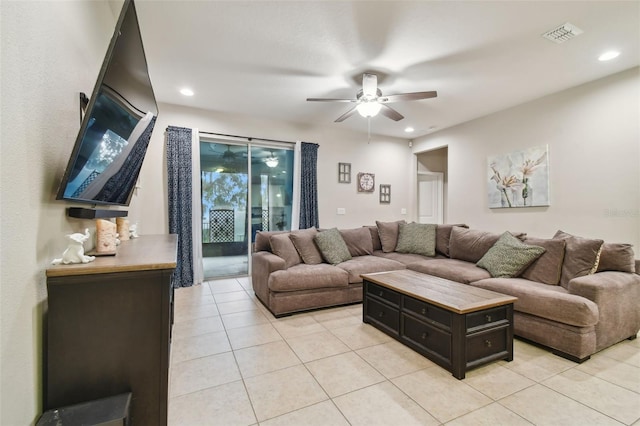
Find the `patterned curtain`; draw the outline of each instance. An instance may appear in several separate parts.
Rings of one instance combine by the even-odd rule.
[[[301,166],[300,189],[300,218],[299,229],[306,229],[312,227],[319,227],[318,203],[317,188],[317,158],[318,144],[301,142]]]
[[[178,235],[178,253],[177,266],[174,274],[173,287],[188,287],[194,284],[192,236],[192,129],[169,126],[166,130],[166,139],[168,182],[168,203],[169,233]]]

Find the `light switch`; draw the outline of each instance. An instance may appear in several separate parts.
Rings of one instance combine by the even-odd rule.
[[[337,215],[345,215],[346,213],[346,209],[344,208],[337,208]]]
[[[401,211],[401,215],[405,215],[407,214],[407,210],[406,208],[402,208]]]

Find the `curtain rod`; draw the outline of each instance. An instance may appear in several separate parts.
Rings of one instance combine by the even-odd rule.
[[[235,138],[246,139],[249,141],[255,140],[259,141],[270,142],[282,143],[295,144],[296,142],[287,141],[281,140],[269,139],[252,137],[235,135],[228,134],[224,134],[211,132],[199,131],[199,133],[204,134],[217,136],[230,137]]]

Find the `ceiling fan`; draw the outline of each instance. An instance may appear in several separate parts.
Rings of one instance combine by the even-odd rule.
[[[307,98],[307,101],[322,102],[348,102],[357,104],[335,120],[335,122],[341,122],[355,114],[357,112],[364,117],[373,117],[379,113],[395,121],[403,120],[404,116],[386,104],[395,102],[425,99],[437,97],[437,91],[407,93],[384,96],[377,86],[377,75],[370,73],[363,73],[362,88],[356,93],[356,99],[338,99],[316,98]]]

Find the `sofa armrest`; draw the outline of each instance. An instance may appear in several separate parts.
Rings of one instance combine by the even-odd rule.
[[[599,321],[596,327],[597,345],[596,349],[600,350],[636,334],[640,329],[640,275],[622,272],[607,271],[572,279],[568,285],[569,293],[584,297],[596,303],[599,311]]]
[[[287,269],[286,268],[285,260],[278,256],[268,251],[260,251],[252,254],[252,286],[256,295],[263,303],[268,304],[268,282],[270,274],[275,271]]]

